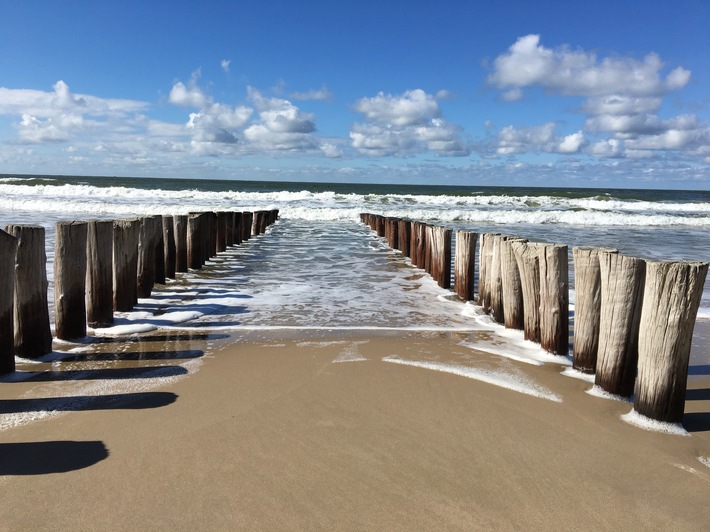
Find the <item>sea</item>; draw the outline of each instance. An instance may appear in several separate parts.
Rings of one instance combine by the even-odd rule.
[[[89,331],[91,336],[117,342],[148,334],[156,338],[206,338],[208,351],[229,342],[329,336],[387,334],[459,334],[462,342],[474,342],[476,349],[537,365],[554,358],[522,339],[522,333],[507,330],[493,322],[474,302],[463,303],[449,290],[441,289],[428,276],[359,221],[362,212],[407,218],[481,233],[493,232],[570,246],[570,301],[574,309],[574,271],[571,251],[574,246],[616,247],[620,253],[653,260],[677,259],[709,261],[710,192],[705,191],[360,184],[112,177],[0,175],[0,224],[29,224],[45,226],[50,316],[53,322],[53,283],[54,223],[64,220],[117,219],[148,215],[228,210],[245,211],[279,209],[279,219],[263,234],[215,256],[200,270],[192,270],[158,287],[150,298],[142,299],[132,312],[116,313],[114,326]],[[710,368],[710,282],[705,285],[693,339],[691,365]],[[55,359],[93,349],[91,345],[55,343]],[[21,423],[24,415],[13,413],[0,423],[0,429]],[[32,362],[25,360],[21,371],[31,376]],[[179,372],[191,372],[189,360]]]

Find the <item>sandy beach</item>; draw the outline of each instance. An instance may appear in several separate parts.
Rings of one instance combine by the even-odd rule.
[[[165,369],[159,385],[138,393],[111,393],[64,403],[66,413],[3,430],[0,457],[2,499],[0,525],[1,530],[72,530],[383,529],[392,530],[489,529],[603,530],[607,529],[700,530],[710,522],[710,469],[700,458],[710,459],[708,376],[692,375],[688,403],[696,413],[688,437],[644,431],[619,419],[632,405],[589,395],[590,383],[561,375],[564,365],[548,363],[536,367],[474,350],[464,333],[342,334],[247,335],[201,358],[199,346],[208,342],[197,335],[121,344],[121,357],[110,343],[93,345],[87,352],[109,352],[116,362],[82,378],[101,379],[100,372],[142,368],[142,373],[125,373],[126,379],[146,377],[154,366],[173,367],[178,357],[193,357],[201,367],[178,379]],[[2,413],[28,408],[27,397],[55,397],[60,387],[77,385],[83,360],[55,363],[40,381],[4,382],[0,388]],[[64,380],[59,373],[67,367],[75,372]]]

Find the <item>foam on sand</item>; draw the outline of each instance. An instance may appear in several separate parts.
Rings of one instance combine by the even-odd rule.
[[[433,370],[452,374],[476,380],[528,395],[556,402],[562,402],[562,398],[550,391],[532,382],[526,378],[499,371],[495,371],[458,365],[440,363],[409,360],[389,356],[382,359],[383,361],[387,362]]]
[[[632,425],[648,431],[659,432],[667,434],[682,436],[691,436],[680,423],[671,423],[654,420],[640,414],[633,409],[628,413],[621,416],[622,420]]]

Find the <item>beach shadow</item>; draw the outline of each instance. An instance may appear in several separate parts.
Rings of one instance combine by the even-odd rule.
[[[688,432],[705,432],[710,431],[710,412],[704,412],[700,413],[685,413],[684,415],[682,424]]]
[[[199,341],[223,339],[230,337],[226,334],[202,333],[179,333],[177,334],[147,335],[141,336],[136,335],[116,336],[106,336],[90,337],[86,343],[92,344],[93,343],[101,344],[133,342],[166,342],[189,341]]]
[[[0,414],[13,414],[29,412],[56,411],[81,411],[127,409],[146,409],[157,408],[169,405],[175,402],[178,396],[170,392],[141,392],[137,393],[130,393],[94,396],[76,396],[41,398],[0,400]]]
[[[49,441],[47,442],[8,443],[0,443],[0,476],[9,475],[36,475],[68,472],[89,467],[107,458],[110,454],[102,441]]]
[[[688,375],[710,375],[710,365],[698,365],[694,366],[690,366],[688,369]]]
[[[686,401],[691,400],[699,401],[706,400],[710,400],[710,389],[687,389],[686,392]]]
[[[192,359],[204,356],[204,352],[200,350],[169,350],[165,351],[112,352],[108,353],[88,353],[72,355],[61,359],[59,362],[73,362],[114,361],[145,361]]]
[[[182,366],[152,366],[148,367],[128,368],[116,368],[56,371],[49,371],[41,372],[25,380],[24,382],[56,382],[65,381],[98,380],[142,379],[179,376],[184,375],[189,372]]]

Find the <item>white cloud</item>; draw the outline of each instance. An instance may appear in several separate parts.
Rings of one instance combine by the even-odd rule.
[[[408,126],[424,124],[432,119],[439,116],[439,107],[435,98],[420,89],[406,91],[402,96],[394,96],[381,92],[373,98],[362,98],[355,103],[354,108],[369,120],[387,123],[396,126]]]
[[[679,66],[664,77],[660,73],[663,65],[658,55],[651,52],[641,60],[629,57],[607,57],[599,60],[594,53],[562,47],[555,49],[546,48],[540,44],[540,36],[531,34],[520,38],[509,48],[508,52],[499,56],[494,60],[493,71],[488,78],[488,82],[503,89],[520,89],[531,86],[539,86],[551,91],[567,95],[595,96],[617,94],[640,96],[659,96],[684,87],[690,79],[690,71]]]
[[[507,155],[534,152],[542,152],[566,154],[578,153],[586,141],[581,131],[560,138],[555,135],[555,124],[550,122],[539,126],[517,128],[513,126],[507,126],[500,130],[498,134],[496,153],[500,155]]]
[[[169,102],[176,105],[189,107],[200,108],[204,107],[208,101],[207,97],[200,88],[195,85],[189,87],[178,80],[173,86],[169,94]]]
[[[583,133],[579,130],[578,132],[565,136],[562,140],[558,145],[556,151],[559,153],[563,153],[567,154],[572,153],[578,153],[584,144],[585,140]]]
[[[414,89],[399,95],[385,94],[381,92],[371,98],[362,98],[355,103],[354,108],[365,116],[367,123],[354,125],[350,132],[351,145],[362,153],[375,156],[396,155],[407,155],[427,151],[431,151],[441,155],[458,156],[467,155],[469,151],[460,137],[460,128],[445,121],[441,116],[437,99],[450,96],[447,91],[439,91],[436,98],[420,89]]]
[[[220,65],[223,71],[225,72],[229,72],[230,68],[231,60],[223,59],[222,61],[221,59]]]
[[[53,87],[53,92],[25,89],[11,89],[0,87],[0,115],[16,116],[20,120],[14,124],[20,143],[50,143],[68,141],[76,136],[90,132],[95,134],[115,131],[119,128],[134,129],[140,121],[140,113],[149,107],[147,103],[133,100],[100,98],[93,96],[72,93],[66,83],[60,80]]]
[[[563,153],[577,153],[587,144],[586,153],[596,157],[610,157],[645,158],[661,155],[663,151],[683,152],[689,155],[704,158],[709,140],[705,132],[709,127],[707,123],[700,123],[695,115],[685,115],[664,119],[658,116],[665,96],[686,86],[690,79],[691,72],[679,66],[664,75],[664,64],[656,53],[650,53],[641,59],[621,56],[598,58],[594,53],[565,46],[552,49],[542,46],[538,35],[527,35],[518,39],[506,52],[495,59],[488,82],[502,90],[502,100],[513,101],[522,99],[524,88],[537,86],[552,94],[586,97],[579,110],[586,115],[583,130],[557,142],[533,137],[549,130],[537,128],[505,129],[499,133],[498,153],[519,153],[533,149]],[[585,133],[597,139],[585,138]],[[605,134],[611,138],[598,138]]]
[[[269,150],[309,150],[318,147],[318,141],[312,134],[315,130],[315,118],[312,114],[302,112],[289,101],[281,98],[272,98],[266,97],[259,91],[252,87],[247,87],[248,98],[255,106],[259,116],[258,120],[244,130],[244,137],[257,148]]]

